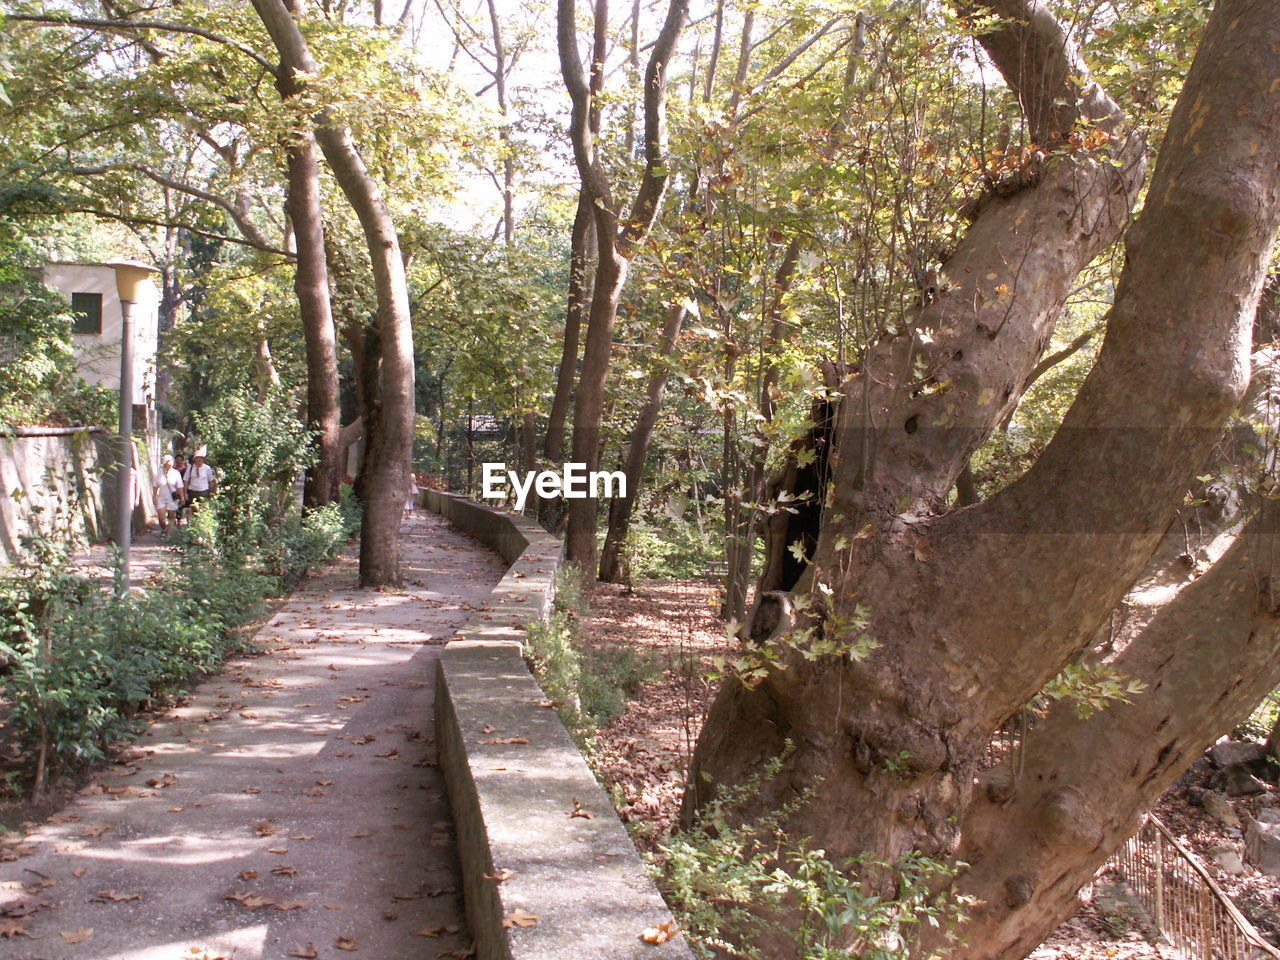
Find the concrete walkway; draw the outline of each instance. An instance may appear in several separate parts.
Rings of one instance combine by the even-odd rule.
[[[294,957],[384,960],[469,956],[454,840],[432,732],[433,663],[442,645],[486,597],[505,569],[496,555],[421,510],[402,529],[406,588],[377,593],[354,589],[356,562],[346,555],[302,587],[257,636],[263,655],[236,659],[139,740],[129,761],[106,768],[70,805],[28,836],[16,861],[0,863],[0,959],[9,960],[283,960]]]

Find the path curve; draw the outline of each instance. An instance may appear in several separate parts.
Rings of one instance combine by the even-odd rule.
[[[356,558],[351,550],[299,589],[257,635],[262,655],[237,658],[137,741],[126,762],[105,768],[68,806],[26,837],[17,860],[0,864],[0,959],[15,960],[283,960],[290,957],[391,959],[469,956],[453,831],[433,739],[433,681],[437,654],[502,576],[505,566],[495,554],[433,515],[418,510],[402,527],[403,590],[380,592],[355,590]]]

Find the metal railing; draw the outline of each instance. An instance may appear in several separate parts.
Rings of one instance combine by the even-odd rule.
[[[1123,875],[1135,897],[1148,912],[1159,930],[1182,956],[1199,960],[1280,960],[1280,951],[1269,944],[1235,906],[1200,863],[1154,815],[1148,817],[1141,828],[1111,859],[1109,866]]]

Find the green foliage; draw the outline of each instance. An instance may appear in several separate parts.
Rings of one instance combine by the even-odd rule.
[[[216,547],[224,563],[234,566],[245,565],[266,540],[270,529],[289,513],[295,479],[314,459],[308,428],[292,413],[292,405],[283,393],[275,390],[263,401],[246,389],[225,395],[216,405],[194,416],[200,442],[208,446],[208,460],[219,473],[218,494],[207,502],[216,518],[216,539],[206,539],[207,546]],[[200,537],[209,538],[214,532],[207,522],[197,529]]]
[[[1108,664],[1077,663],[1067,666],[1042,689],[1041,697],[1050,700],[1064,700],[1073,702],[1079,717],[1084,718],[1117,703],[1130,703],[1130,697],[1142,692],[1148,686],[1144,682],[1125,677]]]
[[[1235,732],[1237,736],[1255,740],[1266,740],[1280,721],[1280,688],[1268,694],[1244,722],[1237,727]]]
[[[747,686],[754,687],[763,681],[771,671],[788,669],[791,655],[797,655],[807,662],[813,662],[825,657],[847,658],[855,663],[863,660],[877,648],[879,642],[868,632],[870,611],[860,603],[847,615],[838,614],[824,602],[815,605],[810,596],[796,594],[790,599],[798,617],[813,611],[814,619],[807,624],[757,643],[747,644],[732,657],[718,655],[713,658],[713,680],[729,674]],[[735,638],[742,624],[731,620],[725,630],[731,641]],[[831,589],[819,581],[815,589],[825,597],[830,595]]]
[[[260,406],[244,397],[232,397],[226,406],[202,420],[210,452],[226,465],[220,490],[194,518],[179,540],[181,555],[160,580],[142,591],[106,591],[71,568],[71,537],[55,534],[31,537],[20,565],[0,581],[0,658],[4,696],[11,704],[11,719],[34,766],[37,789],[44,783],[47,773],[102,759],[106,744],[131,730],[133,715],[151,701],[177,690],[189,675],[213,671],[240,640],[235,630],[263,611],[262,598],[294,583],[307,568],[336,554],[358,526],[357,510],[350,500],[305,514],[287,500],[294,472],[305,456],[306,432],[276,397]]]
[[[628,704],[635,699],[644,683],[656,677],[659,672],[658,664],[652,655],[634,648],[614,645],[601,645],[589,649],[583,658],[579,686],[579,695],[583,712],[591,721],[593,726],[605,723],[624,712]]]
[[[820,849],[811,848],[806,840],[788,837],[784,824],[812,799],[811,788],[776,811],[744,824],[734,811],[759,793],[762,784],[778,774],[783,758],[774,758],[740,787],[721,788],[701,812],[692,829],[663,844],[660,851],[660,881],[696,956],[709,959],[726,955],[754,960],[777,955],[778,943],[787,942],[786,955],[803,960],[886,960],[911,956],[912,931],[921,922],[935,926],[962,918],[968,902],[940,891],[955,869],[914,852],[891,865],[867,856],[834,862]]]
[[[622,712],[644,682],[656,676],[659,668],[652,658],[634,650],[610,645],[591,648],[581,642],[579,624],[583,610],[577,569],[570,564],[557,570],[553,607],[547,619],[530,621],[526,633],[526,654],[541,685],[555,706],[567,729],[582,742],[599,725]]]
[[[262,549],[262,560],[265,572],[278,579],[284,588],[292,587],[309,568],[334,556],[360,529],[359,504],[348,494],[341,503],[335,503],[303,513],[296,510],[290,512],[283,521],[269,528]]]
[[[633,581],[653,579],[691,579],[705,576],[709,565],[723,557],[721,529],[723,525],[718,518],[701,523],[696,520],[674,520],[669,516],[664,519],[657,517],[646,517],[633,520],[629,528],[625,547],[629,570]]]
[[[47,770],[65,769],[102,759],[107,742],[131,730],[131,717],[151,700],[176,689],[190,673],[212,671],[237,641],[231,631],[257,614],[269,580],[240,571],[229,571],[193,557],[173,568],[163,580],[142,593],[107,592],[70,568],[70,549],[66,542],[43,536],[31,539],[27,556],[11,574],[0,580],[0,655],[7,664],[2,686],[11,705],[11,719],[35,768],[37,785],[43,782]]]
[[[115,405],[111,391],[86,384],[77,372],[72,349],[72,318],[67,300],[43,283],[39,275],[43,262],[39,254],[11,223],[0,219],[0,423],[19,425],[105,425],[115,421]]]

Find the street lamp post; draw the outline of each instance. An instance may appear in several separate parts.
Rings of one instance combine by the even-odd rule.
[[[116,285],[122,312],[119,417],[120,448],[118,453],[117,522],[116,540],[120,553],[120,590],[122,594],[130,588],[130,562],[134,497],[133,458],[134,330],[134,312],[141,286],[153,274],[161,272],[156,268],[136,261],[112,260],[107,264],[115,269]]]

